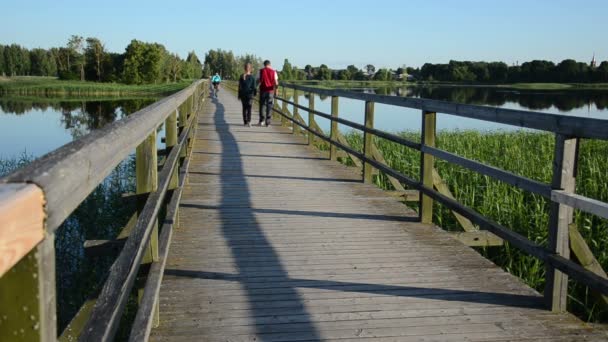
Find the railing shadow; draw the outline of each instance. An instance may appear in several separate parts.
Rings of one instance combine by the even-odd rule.
[[[244,252],[241,235],[245,233],[249,236],[254,236],[257,241],[256,245],[250,247],[251,251],[259,250],[260,245],[264,247],[266,260],[263,266],[272,268],[276,273],[279,281],[288,279],[287,271],[282,264],[279,256],[265,236],[252,210],[251,195],[244,172],[238,144],[225,117],[226,113],[224,105],[216,99],[212,99],[216,107],[214,116],[215,130],[219,137],[223,153],[221,157],[221,208],[228,207],[236,200],[240,203],[250,204],[246,206],[238,205],[239,211],[237,216],[232,210],[220,210],[220,216],[222,227],[222,233],[228,247],[230,247],[234,262],[239,272],[244,274],[240,283],[248,298],[249,305],[258,335],[259,340],[264,340],[264,336],[268,331],[263,330],[264,325],[260,318],[268,314],[264,302],[256,300],[254,288],[260,283],[254,282],[245,275],[252,266]],[[287,286],[281,288],[281,299],[287,298],[303,309],[304,318],[300,324],[310,340],[319,340],[319,334],[306,312],[303,300],[295,287]],[[235,230],[234,226],[244,221],[249,222],[239,230]],[[235,183],[242,185],[237,187],[231,186]]]

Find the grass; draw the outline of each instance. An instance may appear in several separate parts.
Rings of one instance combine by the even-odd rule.
[[[12,78],[4,78],[0,79],[0,95],[35,96],[89,97],[112,96],[133,96],[166,95],[176,92],[188,86],[192,81],[183,81],[175,83],[171,83],[140,85],[131,85],[115,83],[103,83],[83,81],[64,81],[49,77],[16,77]]]
[[[549,202],[541,197],[437,159],[436,168],[460,202],[542,246],[546,246],[549,208]],[[516,132],[442,131],[437,134],[437,146],[443,149],[535,180],[547,183],[551,182],[554,136],[550,134],[520,131]],[[576,192],[608,203],[608,141],[583,140],[580,147]],[[545,282],[545,271],[543,263],[507,244],[502,247],[479,248],[479,252],[506,270],[522,279],[530,286],[542,292]],[[595,256],[604,268],[608,270],[608,220],[576,211],[575,222]],[[415,179],[419,179],[420,161],[419,152],[383,139],[376,139],[375,142],[391,167]],[[586,287],[571,280],[569,294],[569,309],[584,320],[607,322],[608,310],[598,306]],[[450,211],[435,203],[434,222],[448,230],[461,230]],[[347,133],[346,137],[350,145],[360,151],[363,145],[361,133]],[[380,188],[393,189],[385,175],[381,173],[373,180]],[[420,132],[401,132],[401,136],[416,141],[420,140]]]

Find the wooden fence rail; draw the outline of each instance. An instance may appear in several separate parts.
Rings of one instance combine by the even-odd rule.
[[[146,203],[119,236],[116,243],[107,242],[122,247],[97,298],[88,300],[61,336],[59,340],[108,341],[113,339],[142,261],[151,264],[145,288],[141,292],[137,317],[131,331],[131,341],[146,340],[155,318],[158,301],[158,292],[172,229],[176,222],[177,209],[187,165],[187,157],[195,128],[196,115],[208,89],[205,82],[197,81],[184,90],[163,99],[119,121],[112,123],[50,153],[0,180],[0,309],[0,341],[8,341],[16,338],[24,340],[57,341],[55,290],[54,232],[61,224],[111,172],[122,161],[136,150],[136,177],[138,194]],[[161,169],[158,173],[156,133],[160,125],[166,125],[166,147]],[[158,226],[159,212],[165,206],[167,211],[159,235]]]
[[[480,228],[484,229],[529,254],[545,262],[548,276],[545,294],[547,305],[552,311],[566,311],[568,275],[604,295],[608,295],[608,281],[602,272],[586,268],[569,260],[569,227],[573,219],[572,210],[576,209],[608,219],[608,203],[574,194],[574,182],[579,138],[587,138],[608,140],[608,120],[603,120],[454,103],[432,100],[379,95],[340,90],[324,89],[294,84],[283,84],[282,97],[276,98],[284,104],[281,108],[275,106],[274,111],[293,123],[294,130],[299,125],[310,137],[314,136],[330,144],[332,151],[337,148],[360,160],[364,166],[363,179],[370,182],[371,166],[420,193],[420,220],[431,224],[433,201],[438,202]],[[476,161],[468,159],[435,147],[436,113],[446,114],[547,131],[555,133],[556,141],[552,184],[546,184]],[[547,198],[552,204],[549,228],[549,247],[545,248],[461,204],[448,193],[434,189],[438,182],[433,180],[435,167],[434,158],[438,158]],[[420,109],[422,113],[421,144],[399,136],[373,128],[373,103]],[[419,180],[406,176],[391,168],[372,154],[373,135],[421,152],[421,171]],[[359,100],[365,103],[365,124],[360,124],[338,117],[337,110],[339,97]],[[360,152],[350,147],[339,135],[337,123],[362,131],[365,137],[364,150]],[[297,100],[300,92],[314,98],[315,94],[332,98],[332,113],[328,114],[299,104]],[[319,116],[331,121],[330,136],[325,135],[316,125],[313,116]],[[305,123],[297,114],[299,109],[309,112],[309,124]],[[292,89],[294,93],[294,102],[287,98],[285,89]],[[290,115],[285,104],[292,106],[294,115]],[[576,256],[587,260],[589,256]],[[575,250],[589,250],[580,247]]]

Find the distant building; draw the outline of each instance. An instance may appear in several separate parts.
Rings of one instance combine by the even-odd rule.
[[[595,57],[595,54],[593,54],[592,61],[591,59],[590,66],[592,68],[596,68],[597,64]]]

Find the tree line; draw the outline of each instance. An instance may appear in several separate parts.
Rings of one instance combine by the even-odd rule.
[[[194,52],[190,52],[185,59],[180,58],[177,54],[169,52],[162,44],[144,42],[133,39],[123,53],[109,52],[103,43],[98,38],[92,37],[84,38],[73,34],[69,39],[66,46],[47,49],[38,48],[28,49],[17,44],[0,45],[0,75],[7,76],[54,76],[66,80],[74,80],[104,82],[121,82],[129,84],[144,84],[168,82],[176,82],[183,79],[191,79],[200,78],[202,73],[202,64]]]
[[[286,58],[280,73],[282,80],[353,80],[362,81],[369,80],[390,81],[410,79],[425,81],[480,83],[554,82],[567,83],[579,83],[608,82],[608,61],[603,61],[597,66],[568,59],[556,64],[550,61],[540,60],[535,60],[518,65],[508,65],[503,62],[487,62],[453,61],[443,64],[426,63],[420,68],[407,67],[403,66],[395,69],[381,68],[377,70],[375,66],[371,64],[366,65],[363,70],[351,64],[344,69],[331,69],[325,64],[315,67],[307,65],[302,69],[292,65]]]
[[[235,80],[243,73],[244,64],[248,62],[252,64],[254,72],[263,67],[263,62],[261,58],[252,54],[239,55],[237,56],[231,51],[219,49],[211,49],[205,54],[203,72],[203,77],[209,77],[217,73],[224,79]]]

